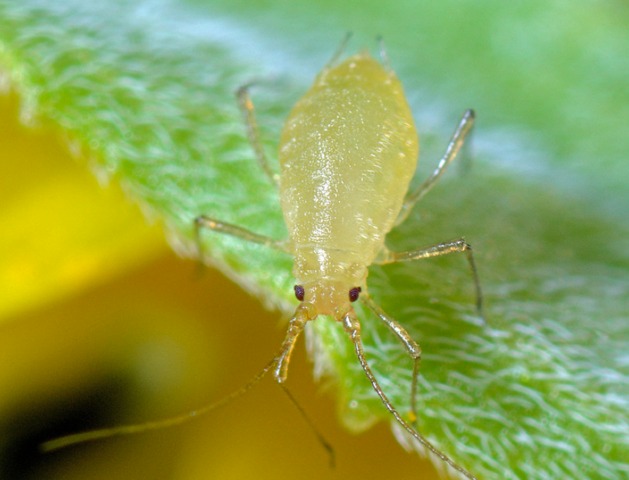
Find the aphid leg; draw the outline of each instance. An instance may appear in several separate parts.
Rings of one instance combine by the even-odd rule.
[[[421,355],[421,347],[397,321],[388,315],[367,295],[361,295],[360,298],[387,326],[398,338],[402,342],[413,361],[413,369],[411,389],[411,422],[415,423],[417,416],[417,385]]]
[[[404,420],[390,401],[382,389],[373,372],[367,363],[361,338],[360,324],[354,312],[350,310],[343,319],[343,325],[345,330],[349,335],[354,347],[355,352],[360,364],[372,387],[386,408],[393,416],[398,423],[402,427],[425,448],[447,464],[470,480],[476,480],[476,477],[462,467],[455,463],[452,459],[432,445],[427,439],[408,423]]]
[[[276,240],[266,236],[261,235],[246,229],[202,215],[195,218],[194,222],[195,228],[195,239],[198,251],[198,258],[202,260],[203,256],[201,237],[201,229],[208,229],[217,232],[234,236],[246,241],[263,245],[282,251],[287,251],[285,242]]]
[[[430,190],[452,162],[457,156],[463,145],[467,136],[473,128],[475,117],[474,110],[468,109],[464,113],[458,125],[449,142],[444,155],[430,177],[408,194],[405,199],[401,210],[396,221],[397,226],[405,220],[416,203]]]
[[[285,384],[288,374],[288,369],[291,356],[297,341],[308,321],[314,319],[312,307],[304,304],[300,304],[290,321],[286,335],[281,347],[280,352],[275,358],[273,374],[276,381],[286,394],[315,434],[321,444],[329,454],[331,467],[335,466],[335,452],[331,445],[319,431],[304,409],[290,392]]]
[[[237,390],[219,400],[183,414],[164,419],[137,424],[125,425],[109,428],[88,431],[69,435],[50,440],[39,445],[42,452],[50,452],[73,445],[119,436],[131,435],[170,427],[182,424],[197,418],[225,405],[248,392],[253,387],[274,367],[277,357],[274,357],[265,367],[248,382]]]
[[[324,68],[327,69],[332,67],[338,60],[341,57],[345,50],[349,41],[353,35],[352,32],[347,32],[339,45],[328,62],[326,64]]]
[[[471,245],[461,238],[455,241],[448,242],[444,242],[434,245],[414,250],[399,252],[391,252],[386,248],[378,259],[376,263],[381,264],[387,264],[406,261],[410,261],[423,259],[450,254],[450,253],[461,252],[465,253],[472,275],[475,289],[476,299],[476,306],[478,314],[484,321],[483,301],[483,297],[477,269],[473,254]]]
[[[317,438],[319,442],[328,453],[330,469],[335,467],[335,451],[333,447],[326,439],[323,435],[317,428],[315,424],[301,405],[286,386],[284,383],[279,383],[279,385],[288,397]]]
[[[258,124],[256,120],[254,105],[249,94],[250,84],[240,87],[237,91],[238,102],[247,128],[247,135],[250,143],[255,153],[258,163],[271,182],[277,187],[279,186],[279,177],[277,173],[274,173],[269,162],[260,139]]]

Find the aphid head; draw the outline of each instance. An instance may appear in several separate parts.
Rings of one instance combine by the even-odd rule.
[[[323,281],[308,283],[301,285],[295,285],[294,289],[296,298],[301,302],[312,306],[317,315],[330,315],[340,320],[351,308],[350,304],[358,300],[361,290],[361,286],[348,286],[343,282],[332,280],[323,280]]]

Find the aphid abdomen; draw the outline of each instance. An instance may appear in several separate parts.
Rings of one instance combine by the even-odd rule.
[[[311,88],[293,109],[282,132],[279,155],[281,168],[280,193],[283,212],[296,257],[296,269],[300,263],[300,252],[323,251],[331,269],[338,269],[340,263],[351,261],[365,267],[371,264],[384,242],[384,238],[395,222],[416,167],[418,152],[418,140],[412,116],[398,78],[364,52],[349,58],[338,66],[324,70]],[[306,258],[301,263],[310,263]]]

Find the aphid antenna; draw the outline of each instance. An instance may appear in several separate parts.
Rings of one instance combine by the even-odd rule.
[[[74,445],[113,437],[131,435],[180,425],[193,420],[214,410],[222,407],[246,393],[263,379],[268,372],[274,367],[278,357],[274,357],[263,369],[244,385],[221,399],[182,414],[154,421],[136,424],[132,424],[94,430],[63,436],[44,442],[39,446],[41,451],[47,453]]]
[[[386,408],[393,416],[398,424],[425,448],[449,466],[470,480],[478,480],[475,476],[458,464],[448,456],[437,448],[418,431],[405,421],[391,402],[382,389],[376,377],[366,359],[360,333],[360,324],[356,318],[348,314],[344,320],[344,328],[348,333],[354,346],[355,352],[360,364],[372,387]]]
[[[51,452],[74,445],[120,436],[132,435],[177,426],[193,420],[214,410],[222,407],[245,394],[256,385],[277,365],[280,355],[276,355],[262,370],[243,386],[219,400],[185,413],[164,419],[137,424],[133,424],[94,430],[68,435],[53,439],[40,444],[40,450],[45,453]],[[335,468],[335,452],[333,447],[318,429],[305,410],[286,386],[282,382],[277,382],[314,434],[321,445],[328,453],[330,468]]]

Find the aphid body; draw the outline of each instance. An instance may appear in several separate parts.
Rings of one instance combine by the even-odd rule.
[[[366,52],[351,57],[336,67],[325,69],[317,78],[313,86],[295,106],[287,120],[281,136],[279,154],[281,172],[280,181],[281,204],[290,237],[289,248],[294,256],[294,276],[304,291],[303,301],[312,305],[315,313],[342,317],[349,309],[349,291],[355,287],[365,288],[367,270],[382,249],[386,235],[394,225],[415,170],[418,156],[418,140],[411,113],[403,93],[402,85],[393,72],[386,70]]]

